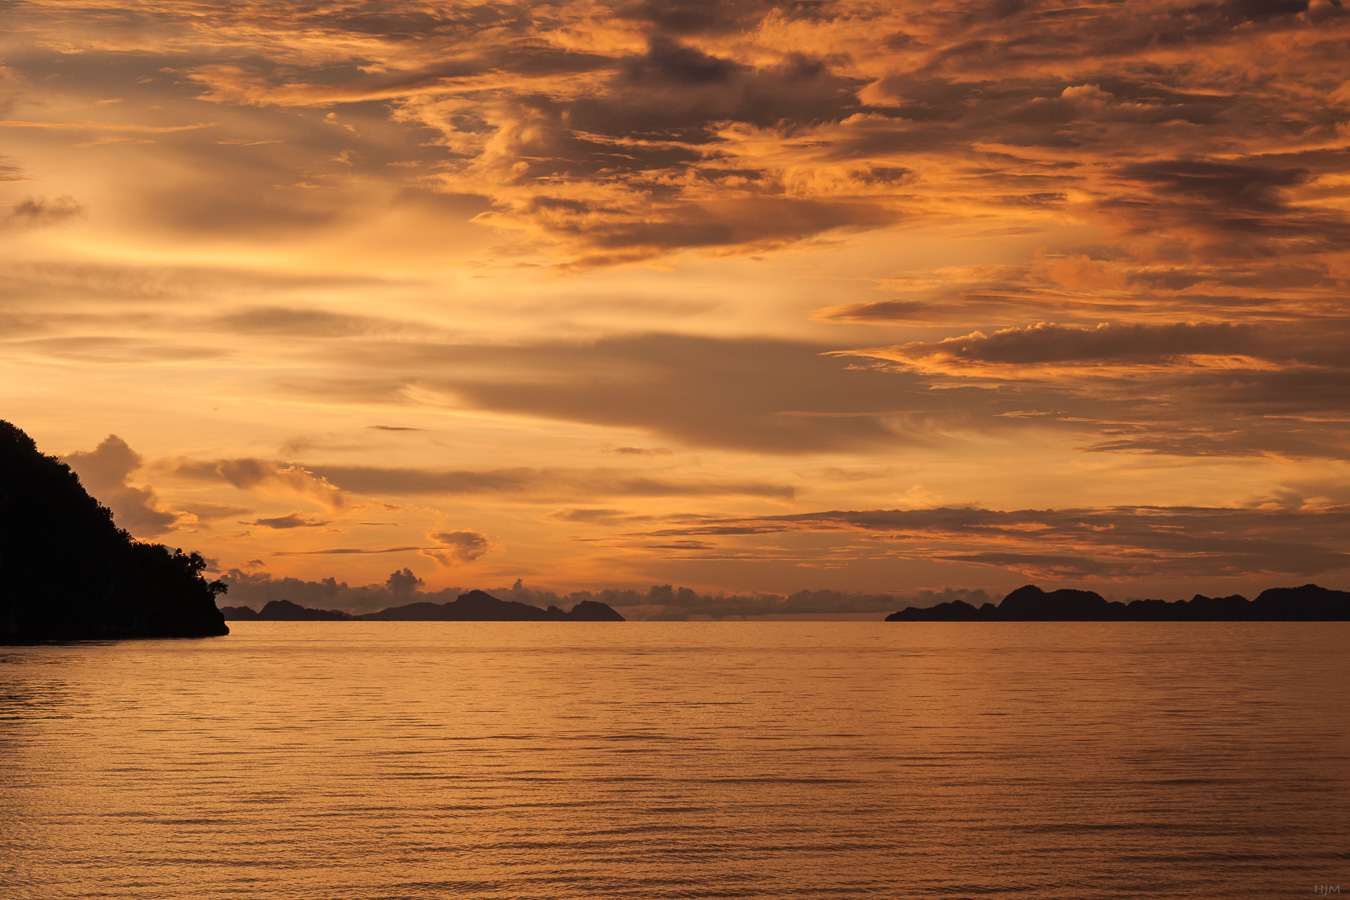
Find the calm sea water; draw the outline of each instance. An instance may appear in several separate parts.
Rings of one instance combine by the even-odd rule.
[[[7,898],[671,898],[1004,897],[1127,898],[1316,896],[1327,885],[1350,890],[1350,624],[424,623],[234,623],[229,638],[0,648],[0,896]]]

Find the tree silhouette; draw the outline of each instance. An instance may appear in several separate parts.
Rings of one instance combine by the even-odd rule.
[[[203,575],[207,562],[199,555],[139,541],[115,525],[111,512],[87,493],[69,466],[40,452],[31,438],[11,423],[0,420],[0,642],[97,638],[199,636],[229,633],[214,600],[227,589],[223,581],[208,582]]]

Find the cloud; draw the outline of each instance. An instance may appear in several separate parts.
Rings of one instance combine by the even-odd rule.
[[[1246,322],[1130,321],[1090,325],[1042,323],[893,346],[854,349],[798,341],[666,334],[630,334],[588,340],[466,345],[399,342],[393,369],[381,344],[343,348],[343,376],[284,386],[303,395],[374,402],[398,400],[410,392],[443,396],[454,405],[645,433],[661,442],[785,456],[955,445],[962,437],[1052,429],[1084,435],[1084,448],[1122,450],[1141,439],[1154,449],[1204,447],[1207,456],[1226,446],[1234,455],[1337,456],[1350,425],[1328,415],[1346,396],[1344,326],[1286,316],[1265,325]],[[605,497],[718,493],[789,497],[790,489],[760,482],[668,478],[662,470],[593,469],[407,470],[326,466],[320,474],[345,489],[365,493],[463,493],[539,491],[542,497],[563,500],[590,489]]]
[[[622,78],[629,83],[665,83],[684,86],[711,84],[724,84],[746,69],[732,60],[715,57],[690,46],[682,45],[667,35],[658,33],[650,37],[647,53],[627,61],[622,69]]]
[[[724,34],[754,27],[772,12],[790,20],[826,18],[835,13],[839,7],[830,0],[796,0],[786,3],[774,3],[767,0],[726,0],[712,5],[698,0],[640,0],[640,2],[616,4],[618,14],[644,26],[656,29],[662,34],[686,35],[701,34]]]
[[[436,532],[428,536],[439,545],[434,549],[424,550],[423,554],[433,559],[442,566],[450,567],[472,563],[488,553],[491,548],[491,543],[485,535],[471,531]]]
[[[1262,159],[1239,161],[1186,158],[1143,161],[1120,167],[1115,172],[1116,179],[1134,189],[1099,201],[1096,210],[1118,223],[1124,223],[1130,233],[1155,239],[1171,235],[1199,246],[1207,255],[1239,256],[1252,253],[1305,252],[1350,247],[1350,216],[1331,206],[1307,202],[1293,203],[1293,189],[1307,185],[1313,174],[1308,169],[1275,165]]]
[[[903,558],[982,564],[1030,578],[1076,578],[1221,577],[1281,574],[1308,576],[1350,568],[1349,506],[1329,505],[1304,509],[1168,507],[1119,507],[1004,511],[969,507],[832,511],[741,519],[706,519],[645,534],[660,538],[779,533],[868,537],[873,545]]]
[[[12,206],[5,223],[12,228],[26,229],[60,225],[86,215],[85,207],[69,196],[61,196],[51,200],[43,198],[29,198]]]
[[[414,546],[396,546],[394,547],[379,547],[375,548],[367,547],[346,547],[299,551],[288,551],[282,550],[272,551],[272,556],[346,555],[376,555],[392,553],[402,553],[425,550],[425,548]]]
[[[1081,448],[1096,452],[1135,452],[1184,457],[1283,458],[1341,457],[1338,448],[1350,435],[1350,425],[1329,411],[1347,400],[1343,323],[1266,308],[1267,320],[1191,322],[1160,321],[1167,309],[1159,303],[1148,320],[1086,325],[1041,323],[883,347],[838,352],[839,356],[884,361],[935,386],[996,388],[1007,405],[970,403],[964,410],[972,428],[988,428],[992,418],[1021,421],[1028,428],[1054,427],[1088,437]]]
[[[248,524],[276,530],[287,530],[301,528],[311,528],[324,526],[330,524],[330,520],[318,520],[297,511],[284,516],[268,518],[259,518]]]
[[[332,577],[314,581],[285,576],[278,577],[264,571],[246,571],[253,566],[227,570],[221,578],[230,588],[223,602],[229,605],[248,606],[258,610],[269,601],[286,599],[310,608],[341,609],[353,612],[371,612],[393,605],[394,597],[386,585],[372,585],[353,587]]]
[[[605,447],[606,452],[609,452],[622,455],[651,457],[668,456],[672,454],[672,451],[666,448],[649,448],[629,446]]]
[[[405,604],[411,602],[413,593],[424,586],[425,582],[413,573],[411,569],[406,568],[391,573],[386,581],[385,586],[388,591],[393,602]]]
[[[647,520],[652,517],[631,514],[621,509],[601,508],[571,508],[554,511],[550,516],[553,520],[581,525],[612,526],[624,523]]]
[[[182,504],[183,511],[195,517],[199,524],[208,527],[211,520],[228,519],[234,519],[242,515],[250,514],[255,511],[247,507],[232,505],[197,501]]]
[[[8,62],[27,92],[57,70],[92,94],[112,70],[145,91],[118,93],[123,122],[4,120],[0,126],[83,137],[148,139],[231,174],[217,182],[257,184],[246,198],[199,183],[196,197],[171,184],[150,200],[166,223],[207,233],[330,227],[349,220],[359,193],[377,183],[430,186],[492,208],[477,221],[523,238],[511,250],[572,266],[609,264],[687,252],[747,254],[851,230],[1007,217],[1022,223],[1051,215],[1118,225],[1163,253],[1166,241],[1208,235],[1212,253],[1249,247],[1339,246],[1346,226],[1335,202],[1317,202],[1323,179],[1345,169],[1330,158],[1348,107],[1337,65],[1348,17],[1344,4],[1240,1],[1042,8],[1025,3],[892,5],[857,2],[618,0],[550,5],[483,3],[449,9],[409,10],[379,1],[319,10],[291,2],[186,10],[162,5],[137,11],[136,23],[89,12],[79,60],[58,51],[70,42],[70,20],[48,3],[28,3],[17,15],[31,49]],[[199,121],[202,100],[218,106],[217,122]],[[1284,158],[1316,150],[1321,159]],[[410,171],[436,172],[419,183]]]
[[[1135,364],[1167,364],[1181,358],[1200,355],[1264,355],[1265,350],[1258,331],[1250,326],[1230,323],[1100,324],[1094,329],[1043,322],[1032,326],[1003,329],[988,335],[978,332],[933,342],[913,342],[889,349],[892,358],[946,364],[1003,364],[1007,365],[1080,364],[1123,362]]]
[[[151,488],[132,486],[128,481],[143,465],[144,459],[117,435],[109,435],[92,451],[79,451],[66,455],[65,460],[78,475],[86,490],[114,513],[116,523],[136,537],[150,537],[174,531],[180,519],[179,514],[167,510]]]
[[[315,468],[318,475],[345,491],[375,496],[388,494],[409,496],[478,494],[523,495],[539,501],[561,497],[621,496],[637,497],[688,496],[754,496],[788,500],[794,496],[792,487],[762,482],[714,479],[619,468],[524,467],[506,469],[470,470],[323,465]]]
[[[340,338],[369,336],[416,335],[426,336],[428,329],[425,324],[350,313],[337,313],[325,310],[275,306],[250,308],[218,316],[201,324],[210,330],[245,335],[264,335],[285,337],[326,338]]]
[[[207,481],[223,481],[241,490],[259,493],[268,496],[299,496],[317,503],[331,510],[343,509],[347,500],[339,488],[301,466],[258,458],[244,457],[211,461],[179,460],[174,464],[173,473],[189,478]]]
[[[881,371],[857,361],[829,355],[830,347],[792,341],[748,338],[727,339],[669,334],[614,336],[586,342],[555,342],[513,347],[464,347],[447,354],[433,348],[439,368],[449,358],[449,371],[428,369],[425,378],[477,407],[620,428],[635,428],[684,444],[783,454],[869,448],[925,443],[943,421],[962,417],[964,402],[984,405],[986,398],[948,392],[939,398],[915,375]],[[511,378],[485,377],[479,373],[506,366]]]

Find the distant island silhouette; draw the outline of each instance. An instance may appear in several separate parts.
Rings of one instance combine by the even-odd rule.
[[[136,540],[115,525],[111,512],[88,494],[68,465],[41,453],[26,432],[0,419],[0,643],[102,639],[214,636],[230,632],[214,600],[227,589],[223,581],[208,582],[202,575],[207,564],[200,555]]]
[[[985,603],[978,607],[960,600],[941,603],[932,607],[909,607],[887,616],[885,621],[929,622],[1016,621],[1350,621],[1350,592],[1332,590],[1309,584],[1300,587],[1267,589],[1252,601],[1241,595],[1214,598],[1198,594],[1188,601],[1137,600],[1126,603],[1108,601],[1096,592],[1071,589],[1063,589],[1047,592],[1034,585],[1026,585],[1011,592],[997,605]]]
[[[351,614],[341,611],[310,608],[283,599],[268,602],[260,612],[246,606],[221,606],[221,611],[227,621],[344,621],[354,618]]]
[[[239,621],[511,621],[624,621],[623,616],[606,604],[589,600],[576,603],[569,612],[552,605],[545,609],[519,602],[501,600],[480,590],[474,590],[458,596],[457,600],[445,603],[419,602],[389,608],[376,612],[356,615],[334,610],[313,609],[285,600],[271,600],[260,610],[256,611],[249,607],[222,607],[226,620]]]

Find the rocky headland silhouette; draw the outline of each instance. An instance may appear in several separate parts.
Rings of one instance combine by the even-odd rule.
[[[458,596],[456,600],[444,603],[422,601],[389,608],[372,613],[355,615],[335,610],[310,609],[286,600],[269,601],[261,610],[256,611],[249,607],[224,607],[222,611],[228,620],[241,621],[469,621],[578,621],[583,622],[624,621],[623,616],[604,603],[589,600],[576,603],[569,612],[552,605],[546,609],[515,601],[501,600],[480,590],[474,590]]]
[[[947,602],[930,607],[909,607],[887,616],[886,621],[932,622],[1011,621],[1350,621],[1350,593],[1309,584],[1300,587],[1267,589],[1252,601],[1239,594],[1217,598],[1196,594],[1190,601],[1136,600],[1127,603],[1108,601],[1094,591],[1063,589],[1047,592],[1034,585],[1027,585],[1010,592],[999,604],[985,603],[978,607],[960,600]]]
[[[102,639],[219,636],[229,631],[215,601],[227,585],[202,577],[207,563],[199,555],[139,541],[115,525],[111,512],[88,494],[73,471],[58,459],[42,454],[27,433],[8,422],[0,420],[0,643]]]

